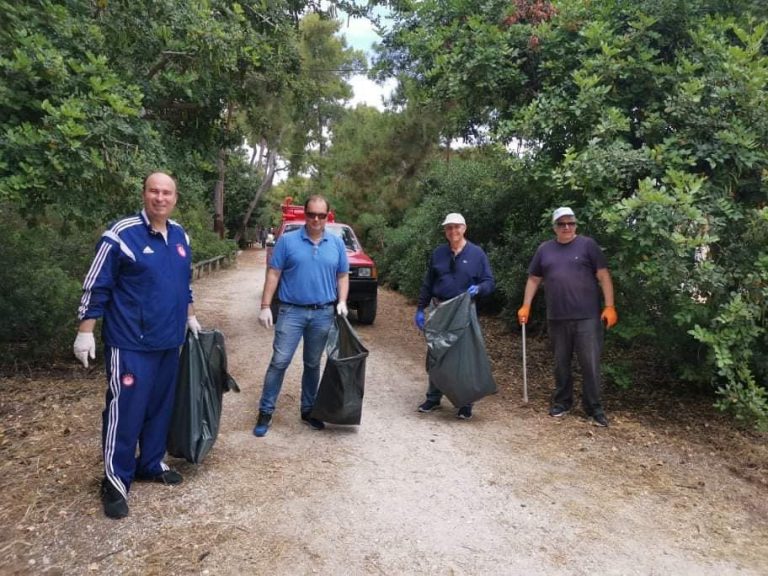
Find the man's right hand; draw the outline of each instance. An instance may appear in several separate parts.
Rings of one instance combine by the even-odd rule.
[[[425,319],[425,314],[423,310],[417,310],[414,318],[414,322],[416,326],[420,331],[424,331]]]
[[[88,358],[95,359],[95,341],[93,332],[82,332],[78,331],[76,338],[73,345],[73,351],[76,358],[82,363],[85,368],[89,368]]]
[[[268,329],[273,326],[273,319],[272,312],[270,306],[262,309],[259,315],[259,323],[264,327]]]
[[[530,306],[521,306],[517,312],[518,320],[520,324],[527,324],[529,318],[530,312]]]

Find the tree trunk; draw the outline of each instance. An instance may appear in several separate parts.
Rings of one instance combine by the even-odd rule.
[[[217,161],[218,178],[214,190],[214,231],[218,234],[220,239],[225,239],[224,208],[225,177],[228,155],[228,148],[222,147],[219,151]],[[223,129],[223,133],[222,142],[226,142],[226,137],[230,130],[233,110],[231,104],[227,106],[227,117]]]
[[[259,172],[264,169],[265,150],[267,149],[268,144],[266,139],[262,138],[260,142],[259,149],[258,159],[256,163],[255,170]]]
[[[218,234],[220,239],[223,239],[225,235],[224,216],[224,184],[227,153],[223,147],[219,152],[217,161],[218,177],[214,190],[214,231]]]
[[[240,228],[237,232],[235,238],[235,242],[239,243],[240,239],[244,236],[251,216],[261,196],[272,187],[275,172],[277,151],[276,153],[276,148],[270,148],[266,157],[266,171],[263,179],[248,207],[243,217],[242,223]]]

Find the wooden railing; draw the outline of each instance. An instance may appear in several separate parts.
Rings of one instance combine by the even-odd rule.
[[[192,266],[192,279],[193,281],[201,277],[221,268],[230,266],[236,257],[236,253],[235,252],[228,254],[219,256],[203,261],[197,263]]]

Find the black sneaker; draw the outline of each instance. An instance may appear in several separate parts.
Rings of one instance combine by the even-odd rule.
[[[439,409],[440,407],[440,402],[438,401],[427,400],[421,404],[418,408],[418,412],[423,413],[429,413]]]
[[[565,416],[569,411],[569,409],[567,409],[561,406],[554,406],[549,410],[549,415],[557,418]]]
[[[266,435],[271,424],[272,419],[272,415],[262,411],[260,411],[258,417],[257,423],[253,430],[253,434],[258,437],[262,437]]]
[[[609,426],[607,418],[604,414],[600,413],[594,415],[592,419],[592,423],[596,426],[601,427],[607,427]]]
[[[168,469],[156,475],[151,476],[137,475],[136,480],[141,481],[158,482],[167,485],[177,485],[183,482],[183,478],[181,474],[174,470]]]
[[[313,430],[322,430],[326,427],[323,421],[310,417],[311,411],[306,411],[301,413],[301,420],[306,424]]]
[[[472,405],[468,405],[460,408],[457,413],[457,418],[465,420],[468,420],[472,418]]]
[[[129,514],[129,510],[126,499],[111,482],[104,478],[101,484],[101,495],[104,508],[104,512],[107,517],[114,519],[120,519],[125,517]]]

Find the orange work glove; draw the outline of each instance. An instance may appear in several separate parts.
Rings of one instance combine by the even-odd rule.
[[[529,318],[530,310],[530,306],[521,306],[517,312],[518,320],[520,324],[527,324]]]
[[[606,325],[608,329],[612,328],[618,322],[618,318],[616,310],[614,306],[606,306],[603,310],[601,315],[601,319]]]

